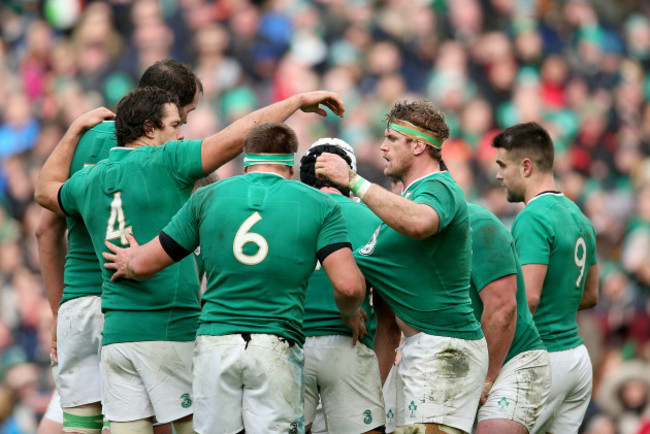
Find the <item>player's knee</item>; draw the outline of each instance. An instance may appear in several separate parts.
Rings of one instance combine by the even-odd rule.
[[[110,426],[111,434],[153,434],[153,425],[151,420],[145,419],[135,421],[127,422],[117,422],[111,421]]]
[[[311,430],[312,424],[311,422],[310,424],[306,425],[305,430],[305,434],[311,434]]]
[[[103,426],[103,417],[100,406],[89,406],[87,407],[73,407],[63,409],[63,432],[68,433],[91,434],[101,434]]]

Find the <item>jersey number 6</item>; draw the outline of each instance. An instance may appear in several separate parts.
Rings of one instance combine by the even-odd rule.
[[[259,213],[256,211],[243,222],[236,233],[233,244],[233,253],[236,259],[240,262],[247,265],[254,265],[263,261],[267,255],[268,251],[268,244],[264,237],[258,233],[248,232],[256,223],[262,219]],[[248,255],[243,252],[244,245],[250,242],[256,244],[258,247],[258,251],[253,255]]]

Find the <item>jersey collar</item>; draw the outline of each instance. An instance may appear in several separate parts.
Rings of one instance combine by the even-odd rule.
[[[419,181],[431,176],[435,176],[436,175],[445,173],[447,171],[436,171],[438,172],[433,172],[429,174],[423,176],[413,181],[407,186],[402,190],[401,195],[404,195],[413,185]]]
[[[127,157],[130,153],[132,151],[137,148],[115,147],[114,147],[110,149],[109,154],[109,161],[112,162],[116,161],[120,161]]]
[[[551,196],[561,197],[559,196],[564,196],[563,193],[556,191],[545,191],[547,192],[543,192],[530,199],[526,205],[528,205],[535,200],[541,197],[552,195]]]

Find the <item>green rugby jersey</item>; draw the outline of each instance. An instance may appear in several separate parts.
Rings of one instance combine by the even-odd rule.
[[[470,297],[471,236],[467,205],[462,190],[447,172],[437,172],[414,181],[401,195],[413,201],[430,206],[437,212],[440,222],[437,233],[422,240],[413,239],[394,230],[382,222],[366,246],[355,251],[355,260],[366,278],[392,308],[395,314],[408,324],[428,334],[466,339],[479,339],[483,337],[482,330],[473,313]]]
[[[476,319],[480,322],[483,311],[483,304],[479,294],[482,289],[492,282],[502,277],[513,274],[517,274],[517,284],[516,299],[517,307],[516,328],[512,343],[504,361],[504,364],[512,358],[522,352],[541,349],[545,348],[533,321],[527,302],[524,280],[512,236],[499,220],[487,210],[481,206],[473,204],[468,204],[469,213],[472,231],[472,261],[471,282],[472,290],[470,294]]]
[[[309,279],[305,301],[305,311],[303,325],[303,331],[306,336],[341,335],[352,336],[352,331],[343,322],[333,296],[333,287],[324,269],[318,263],[317,268]],[[353,249],[362,248],[382,221],[366,206],[339,194],[327,193],[341,205],[343,216],[346,222],[350,240]],[[369,347],[373,349],[374,331],[371,322],[375,320],[370,305],[370,295],[368,295],[362,306],[368,315],[369,320],[367,324],[368,332],[360,341]]]
[[[597,262],[595,232],[592,225],[575,204],[560,193],[548,192],[533,198],[517,216],[512,227],[513,236],[521,264],[543,264],[548,266],[538,306],[533,318],[542,339],[548,351],[552,352],[570,349],[579,345],[584,341],[578,335],[578,328],[575,318],[582,297],[589,267]]]
[[[64,288],[61,303],[77,298],[89,295],[101,296],[102,278],[102,271],[86,227],[82,219],[69,217],[66,220],[68,232],[68,250],[64,267]],[[115,129],[115,121],[104,121],[85,132],[79,141],[71,165],[70,176],[87,166],[92,165],[108,157],[110,148],[116,146]]]
[[[65,183],[58,194],[61,208],[69,215],[82,217],[93,240],[96,254],[102,266],[103,277],[102,310],[106,313],[102,344],[156,340],[187,341],[194,339],[199,311],[199,287],[194,259],[190,257],[162,271],[149,280],[138,282],[125,280],[110,282],[112,271],[103,268],[105,261],[101,255],[106,249],[104,245],[105,239],[122,246],[127,244],[126,233],[131,232],[141,245],[154,238],[188,199],[192,191],[194,181],[204,176],[201,163],[201,141],[171,141],[160,147],[112,148],[108,159],[100,162],[94,167],[81,170]]]
[[[198,190],[161,233],[161,243],[170,256],[175,259],[190,253],[200,244],[207,277],[207,287],[201,299],[202,307],[198,335],[225,335],[245,332],[274,334],[302,344],[304,340],[302,329],[304,300],[307,282],[315,267],[317,259],[322,259],[339,248],[350,246],[340,205],[328,195],[297,181],[291,181],[272,173],[254,172],[226,179]]]

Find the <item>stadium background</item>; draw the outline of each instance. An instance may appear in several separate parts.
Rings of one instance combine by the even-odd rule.
[[[495,183],[494,153],[489,143],[498,130],[522,121],[537,121],[549,129],[556,145],[556,174],[564,193],[579,204],[596,228],[601,276],[600,303],[594,310],[579,313],[579,323],[594,366],[594,394],[583,429],[592,434],[650,433],[650,125],[650,3],[641,1],[463,0],[267,0],[138,0],[87,1],[71,0],[1,0],[0,11],[0,313],[0,433],[33,432],[53,387],[48,365],[50,312],[40,275],[34,231],[41,211],[32,198],[37,172],[72,120],[85,111],[103,104],[113,109],[121,96],[134,86],[142,71],[154,61],[169,56],[191,64],[203,82],[205,93],[185,130],[186,138],[205,137],[247,112],[297,92],[323,88],[341,93],[347,106],[344,120],[297,114],[287,122],[297,131],[303,150],[321,136],[339,136],[356,148],[361,175],[386,186],[378,144],[382,141],[384,112],[398,99],[424,97],[433,100],[445,113],[453,134],[444,146],[443,157],[470,200],[484,204],[509,226],[520,207],[506,203],[504,190]],[[240,173],[242,161],[236,160],[218,170],[222,177]]]

